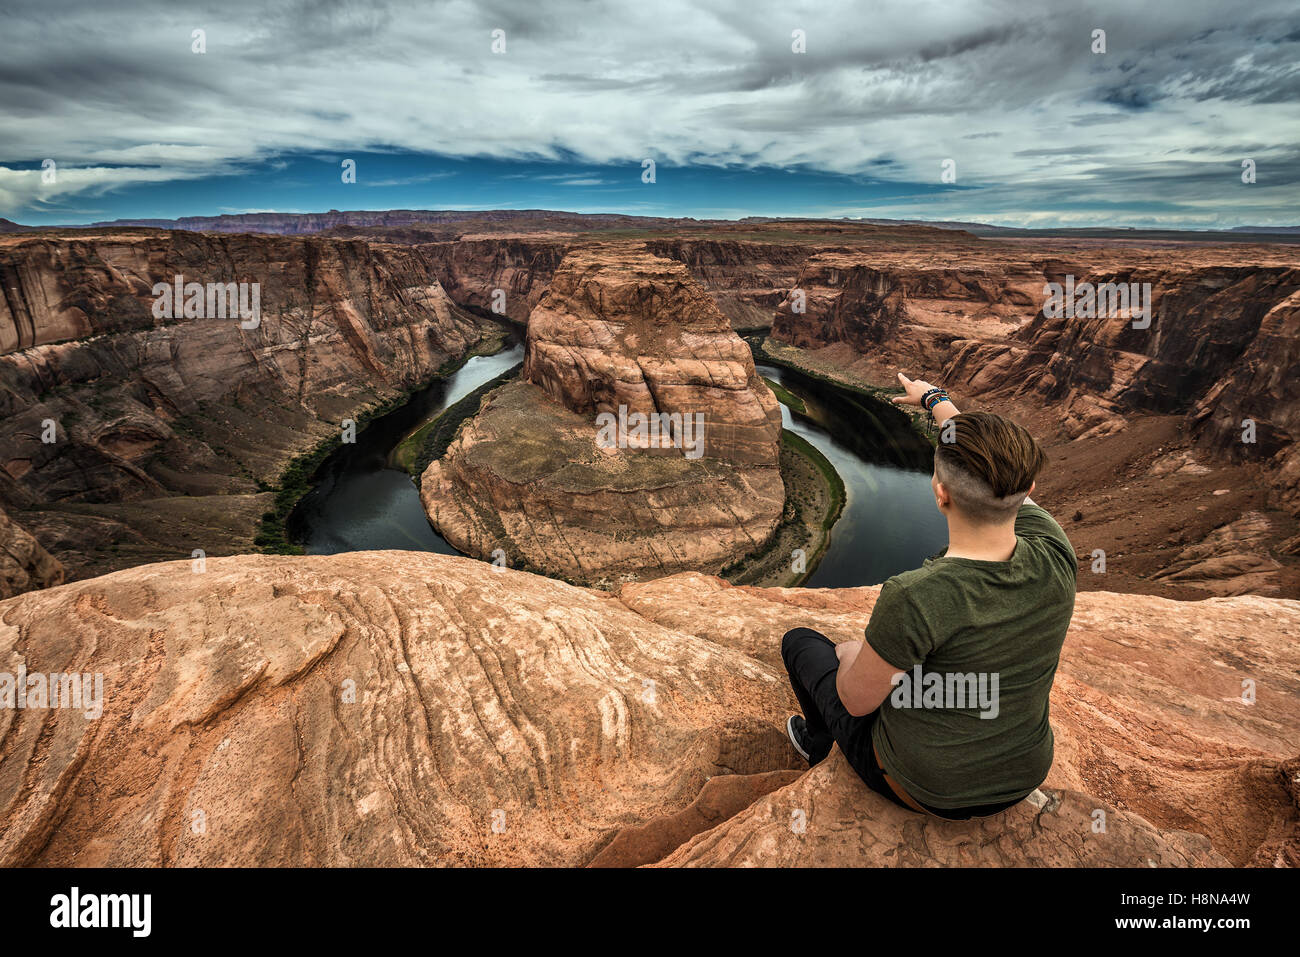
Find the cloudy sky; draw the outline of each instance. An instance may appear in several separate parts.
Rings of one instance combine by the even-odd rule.
[[[599,2],[595,0],[376,3],[224,0],[213,4],[9,0],[0,11],[0,216],[34,225],[261,210],[535,208],[732,218],[748,215],[858,216],[980,221],[1008,225],[1221,227],[1300,224],[1300,7],[1295,2],[1105,1],[1095,3],[961,2]],[[342,183],[343,160],[356,162],[356,183]],[[1241,182],[1245,159],[1254,161],[1257,182]],[[646,159],[655,160],[655,183],[641,182]],[[1105,30],[1105,52],[1094,52],[1096,30]],[[948,159],[956,182],[942,181]],[[207,52],[194,52],[199,29]]]

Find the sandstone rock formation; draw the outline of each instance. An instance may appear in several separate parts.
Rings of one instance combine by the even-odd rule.
[[[427,381],[448,359],[460,356],[481,337],[480,321],[457,308],[432,276],[433,264],[414,249],[336,240],[141,232],[16,236],[0,240],[0,448],[0,503],[24,511],[24,525],[77,575],[173,556],[250,549],[255,524],[271,502],[257,482],[274,483],[289,458],[339,430],[341,420]],[[178,276],[186,282],[259,283],[261,316],[256,328],[241,328],[238,318],[156,318],[153,285]]]
[[[739,652],[651,624],[607,596],[467,559],[398,552],[333,557],[240,557],[209,560],[202,575],[183,562],[143,567],[14,598],[0,606],[0,658],[5,672],[103,674],[102,718],[88,721],[80,709],[0,709],[0,863],[104,865],[431,865],[584,863],[619,829],[689,803],[711,774],[763,772],[790,762],[789,744],[770,715],[784,706],[784,687],[768,670]]]
[[[1005,334],[1007,318],[1035,307],[1033,295],[1042,284],[1042,275],[1023,263],[1008,263],[999,271],[980,264],[962,266],[928,265],[923,268],[903,268],[893,265],[876,265],[876,257],[842,251],[819,253],[807,259],[789,295],[778,305],[772,331],[775,338],[807,348],[834,343],[846,343],[864,354],[879,353],[903,336],[904,326],[941,320],[959,308],[966,333],[973,339],[980,335]]]
[[[215,233],[321,234],[329,237],[421,246],[420,252],[435,264],[436,276],[455,302],[463,306],[491,309],[495,290],[506,291],[505,314],[523,324],[567,250],[606,230],[640,230],[648,236],[644,248],[655,255],[685,262],[736,328],[765,328],[771,325],[772,310],[793,283],[800,264],[810,251],[801,244],[760,240],[765,226],[611,214],[578,214],[541,210],[434,211],[428,210],[330,211],[323,213],[260,213],[186,217],[174,220],[122,220],[94,225],[115,230],[144,227]],[[31,231],[35,228],[0,220],[0,233]],[[807,223],[816,233],[836,235],[837,224]],[[747,238],[732,238],[742,230]]]
[[[1054,464],[1040,484],[1059,504],[1084,558],[1100,548],[1110,558],[1106,577],[1085,578],[1084,586],[1189,598],[1245,591],[1300,597],[1300,461],[1295,384],[1300,246],[1174,242],[1169,239],[977,238],[961,230],[850,221],[713,222],[524,211],[395,210],[205,217],[153,225],[211,230],[206,234],[115,227],[79,230],[17,228],[0,239],[0,501],[74,578],[204,548],[211,554],[244,550],[271,497],[258,482],[273,482],[289,457],[337,430],[339,420],[422,381],[476,339],[480,314],[503,289],[507,317],[522,323],[541,301],[566,254],[601,245],[604,230],[619,230],[619,247],[681,262],[735,328],[772,324],[776,337],[802,347],[817,371],[890,386],[899,368],[946,383],[969,403],[1017,415],[1047,443]],[[178,273],[194,280],[262,279],[264,323],[255,331],[217,320],[154,320],[150,284]],[[1152,283],[1155,309],[1150,330],[1135,330],[1123,318],[1052,320],[1042,317],[1043,283],[1067,277]],[[1265,516],[1267,534],[1210,536],[1252,512]],[[57,442],[41,441],[49,421],[57,423]],[[804,294],[805,312],[792,312],[795,288]],[[1209,540],[1215,555],[1187,554]],[[1256,442],[1242,441],[1248,419]]]
[[[884,222],[739,223],[642,222],[623,226],[646,231],[645,250],[685,263],[736,327],[755,328],[771,322],[776,338],[808,349],[821,372],[860,374],[859,381],[890,386],[900,367],[945,382],[966,398],[1034,420],[1057,460],[1076,439],[1106,439],[1089,450],[1095,465],[1078,477],[1097,492],[1059,501],[1094,516],[1101,497],[1166,497],[1175,507],[1143,511],[1127,536],[1087,523],[1094,547],[1132,557],[1101,586],[1181,597],[1261,589],[1269,594],[1300,595],[1300,566],[1288,545],[1300,532],[1300,446],[1296,422],[1296,273],[1300,260],[1296,246],[1237,243],[1219,246],[1159,239],[1014,238],[978,239],[964,231]],[[483,307],[492,288],[504,284],[527,291],[507,301],[517,319],[540,300],[561,251],[592,240],[575,223],[539,218],[515,223],[525,235],[483,240],[475,256],[441,251],[439,275],[456,300]],[[1136,331],[1125,318],[1045,320],[1043,285],[1073,275],[1077,281],[1151,282],[1155,310],[1151,329]],[[1288,511],[1290,519],[1271,518],[1273,533],[1254,547],[1248,572],[1218,580],[1167,575],[1183,547],[1259,508]],[[1199,500],[1200,485],[1177,480],[1172,489],[1150,480],[1148,455],[1157,448],[1179,455],[1193,450],[1233,493],[1224,502]],[[1245,419],[1254,424],[1256,442],[1242,442]],[[804,312],[793,312],[794,290],[802,292]]]
[[[578,250],[566,257],[530,318],[523,379],[497,389],[421,479],[421,497],[427,514],[446,539],[464,552],[587,582],[632,580],[690,569],[716,571],[767,542],[784,510],[784,489],[779,469],[780,411],[774,396],[758,376],[749,350],[714,303],[680,263],[617,247]],[[675,416],[676,433],[663,429],[655,438],[635,434],[636,416]],[[630,423],[627,436],[610,423]]]
[[[565,407],[582,414],[616,413],[624,406],[629,414],[704,415],[706,457],[741,464],[772,465],[779,449],[781,416],[777,401],[758,376],[749,348],[736,336],[720,310],[682,264],[616,247],[571,252],[552,278],[546,294],[530,315],[524,376]]]
[[[548,231],[519,235],[467,235],[432,243],[417,235],[407,237],[386,228],[378,239],[413,242],[433,264],[439,281],[455,303],[472,309],[492,310],[504,293],[504,314],[517,323],[525,323],[547,289],[552,277],[568,252],[592,244],[590,239]],[[666,220],[654,224],[668,238],[648,238],[638,247],[654,256],[683,262],[735,329],[766,329],[772,325],[773,311],[799,275],[799,267],[811,251],[803,246],[776,242],[755,242],[728,238],[721,229],[715,237],[686,238],[672,236]]]
[[[811,251],[804,246],[784,243],[729,239],[724,231],[718,231],[713,238],[649,239],[643,245],[652,255],[684,262],[693,277],[703,285],[735,329],[765,329],[771,326],[775,309],[798,278],[800,267]]]
[[[912,250],[900,249],[886,259],[854,252],[818,253],[805,261],[795,286],[806,295],[806,312],[792,312],[790,298],[777,308],[773,337],[806,348],[846,343],[863,356],[893,365],[920,360],[976,395],[1034,393],[1070,409],[1076,401],[1115,417],[1132,412],[1187,414],[1208,446],[1241,457],[1240,418],[1253,413],[1257,423],[1259,454],[1266,458],[1294,441],[1298,395],[1285,371],[1294,367],[1300,272],[1300,252],[1284,246],[1272,249],[1199,248],[1194,252],[1136,247],[1026,248],[985,242],[972,245],[954,237],[944,264],[924,261]],[[1077,286],[1110,282],[1151,286],[1150,328],[1136,328],[1130,315],[1043,315],[1046,282],[1062,283],[1070,275]],[[1097,423],[1082,421],[1071,437],[1083,434]]]
[[[1247,454],[1240,439],[1242,417],[1254,417],[1257,448],[1249,452],[1266,459],[1300,437],[1294,421],[1300,395],[1283,370],[1294,368],[1300,268],[1279,266],[1182,267],[1165,264],[1155,268],[1088,269],[1076,281],[1150,284],[1151,291],[1150,328],[1135,328],[1130,316],[1043,318],[1040,298],[1027,313],[1030,320],[1016,338],[1024,345],[957,343],[950,371],[961,381],[990,363],[1000,364],[1002,382],[1019,382],[1050,399],[1062,401],[1069,413],[1076,401],[1109,414],[1108,430],[1123,428],[1122,414],[1137,411],[1190,415],[1203,443],[1239,459]],[[1085,419],[1074,434],[1082,434],[1098,425]]]
[[[1249,276],[1214,296],[1216,307],[1236,317],[1236,334],[1229,333],[1227,346],[1219,344],[1224,335],[1216,330],[1202,332],[1197,343],[1221,364],[1225,353],[1238,355],[1225,365],[1189,415],[1200,444],[1238,461],[1248,461],[1260,454],[1273,454],[1273,464],[1277,469],[1275,481],[1283,505],[1294,514],[1300,515],[1300,385],[1296,371],[1300,366],[1300,268]],[[1234,293],[1246,299],[1250,305],[1234,307],[1224,302]],[[1246,420],[1252,424],[1254,443],[1244,442]],[[1200,353],[1188,354],[1186,361],[1200,364]]]
[[[1183,831],[1162,831],[1138,815],[1109,809],[1105,834],[1093,834],[1094,813],[1103,806],[1093,796],[1070,790],[1050,790],[991,819],[959,823],[915,815],[877,796],[859,781],[837,748],[830,760],[806,773],[796,784],[764,797],[723,824],[695,836],[658,862],[661,867],[738,866],[943,867],[1065,867],[1144,866],[1158,867],[1229,866],[1229,861],[1213,849],[1207,837]]]
[[[1269,537],[1271,525],[1268,515],[1252,510],[1238,519],[1217,529],[1201,541],[1183,548],[1172,564],[1157,577],[1163,580],[1195,583],[1218,594],[1267,594],[1274,589],[1271,576],[1282,565],[1268,554],[1264,544]]]
[[[26,591],[62,584],[65,574],[63,566],[40,545],[28,532],[10,518],[4,511],[0,509],[0,600]]]
[[[436,277],[453,301],[462,306],[482,310],[496,310],[516,323],[525,324],[531,312],[545,292],[552,276],[573,243],[569,239],[552,237],[481,237],[421,245],[418,251],[430,261]]]
[[[513,381],[487,396],[476,416],[466,422],[442,459],[431,463],[420,479],[421,501],[430,520],[448,542],[467,554],[585,582],[614,582],[669,574],[686,569],[717,570],[734,559],[760,548],[774,530],[784,508],[784,489],[779,467],[741,467],[727,462],[599,447],[592,419],[554,404],[535,384]]]
[[[102,674],[102,715],[88,720],[81,708],[0,708],[0,865],[263,865],[752,864],[1223,865],[1300,865],[1300,759],[1287,760],[1299,738],[1300,603],[1251,597],[1180,603],[1097,593],[1081,596],[1053,701],[1058,760],[1036,801],[986,821],[952,824],[908,814],[866,790],[837,755],[811,772],[802,769],[781,728],[792,698],[775,657],[781,632],[799,621],[842,639],[858,635],[878,590],[749,589],[693,574],[626,586],[619,597],[461,558],[397,552],[305,557],[243,556],[210,560],[201,575],[187,561],[141,567],[0,601],[0,671]],[[1242,702],[1241,676],[1256,681],[1255,704]]]

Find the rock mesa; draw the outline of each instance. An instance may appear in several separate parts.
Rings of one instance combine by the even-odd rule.
[[[488,558],[500,548],[510,563],[588,582],[654,577],[688,569],[713,571],[762,546],[776,528],[785,506],[780,467],[780,410],[775,398],[757,374],[749,349],[683,264],[624,249],[585,249],[568,254],[529,319],[524,377],[489,394],[476,416],[466,422],[442,459],[432,463],[421,478],[421,496],[427,514],[447,540],[466,553]],[[665,429],[658,445],[635,433],[636,417],[662,414],[703,424],[673,443]],[[630,425],[626,443],[610,448],[602,440],[601,425],[622,419]]]

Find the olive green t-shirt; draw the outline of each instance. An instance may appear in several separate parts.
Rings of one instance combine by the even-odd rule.
[[[1010,801],[1028,794],[1044,781],[1053,759],[1053,735],[1049,720],[1049,695],[1074,604],[1077,566],[1073,548],[1058,523],[1039,505],[1023,504],[1016,515],[1016,548],[1008,561],[985,561],[940,555],[885,581],[865,631],[866,642],[887,662],[905,674],[881,705],[872,738],[884,769],[921,803],[946,809]]]

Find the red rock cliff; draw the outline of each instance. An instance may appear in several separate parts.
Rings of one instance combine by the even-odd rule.
[[[1300,863],[1297,674],[1300,664],[1300,603],[1250,597],[1183,603],[1101,593],[1081,595],[1053,693],[1056,761],[1038,796],[990,819],[951,824],[907,812],[869,791],[837,755],[810,772],[790,747],[782,726],[794,703],[779,658],[780,635],[795,623],[814,626],[837,641],[860,636],[879,589],[750,589],[691,574],[624,588],[619,598],[460,558],[398,551],[328,556],[215,558],[200,576],[185,561],[132,569],[0,602],[0,657],[33,673],[86,671],[103,675],[101,715],[79,709],[0,710],[7,755],[0,767],[0,866],[305,866],[665,864],[669,865],[1294,866]],[[1256,682],[1255,704],[1242,700],[1243,676]]]
[[[270,496],[258,496],[258,479],[273,483],[290,457],[339,429],[341,420],[426,381],[450,358],[462,355],[480,336],[479,320],[456,308],[433,277],[432,263],[416,249],[337,240],[136,231],[5,238],[0,249],[0,495],[14,517],[69,565],[71,571],[103,569],[198,549],[249,548],[253,529]],[[255,328],[242,328],[238,318],[155,318],[153,286],[180,275],[189,283],[259,283],[261,316]]]

